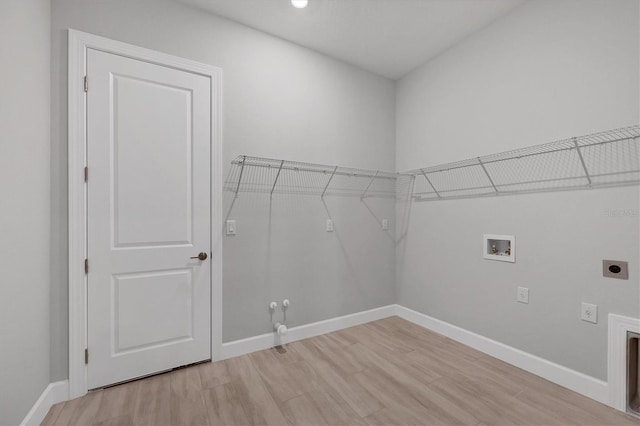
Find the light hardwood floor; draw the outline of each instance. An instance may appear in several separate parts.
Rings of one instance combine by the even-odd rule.
[[[43,425],[304,425],[440,425],[444,424],[485,425],[533,424],[538,425],[605,425],[640,424],[638,420],[454,341],[396,317],[393,317],[286,345],[282,350],[271,349],[223,361],[198,365],[90,393],[84,397],[55,405],[44,420]]]

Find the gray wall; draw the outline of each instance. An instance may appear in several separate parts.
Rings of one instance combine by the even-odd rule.
[[[50,187],[49,182],[50,120],[49,107],[50,85],[50,4],[48,0],[2,0],[0,4],[0,55],[3,64],[0,68],[0,239],[0,269],[2,273],[0,286],[0,424],[19,424],[50,381],[49,366],[49,199]]]
[[[280,302],[286,297],[293,303],[287,312],[288,325],[294,326],[395,303],[394,286],[395,278],[393,228],[388,231],[381,230],[379,220],[386,216],[393,223],[395,205],[392,201],[369,198],[362,202],[357,198],[325,197],[324,205],[321,200],[296,196],[274,196],[273,202],[269,203],[269,196],[243,195],[236,202],[231,217],[238,221],[238,235],[224,240],[224,305],[223,310],[224,342],[270,332],[270,318],[267,307],[271,300]],[[325,220],[329,217],[333,218],[335,231],[331,233],[325,231]],[[280,320],[282,315],[279,309],[274,318]]]
[[[67,259],[66,188],[67,28],[72,28],[218,66],[224,70],[224,152],[225,176],[231,160],[241,154],[389,170],[395,168],[395,94],[393,82],[298,46],[177,3],[165,0],[122,0],[102,1],[54,0],[52,24],[52,207],[53,211],[52,260],[52,379],[67,378]],[[238,220],[238,236],[224,239],[224,341],[266,333],[271,325],[267,305],[272,300],[291,299],[290,324],[297,325],[393,303],[394,251],[391,234],[381,231],[375,220],[375,215],[393,220],[395,212],[393,202],[370,202],[367,206],[358,200],[327,199],[326,208],[318,199],[275,197],[269,217],[269,198],[244,194],[234,205],[230,218]],[[324,232],[325,220],[330,213],[336,223],[336,233]],[[226,196],[225,214],[231,205]]]
[[[512,196],[504,198],[414,203],[405,239],[397,254],[397,297],[400,304],[606,381],[607,313],[640,317],[638,207],[638,187],[613,189]],[[403,78],[397,86],[397,168],[403,171],[639,123],[639,13],[637,0],[533,0]],[[516,234],[516,264],[482,260],[480,250],[484,233]],[[628,259],[632,273],[629,282],[602,278],[601,259]],[[580,321],[581,300],[599,305],[597,325]],[[530,287],[530,305],[516,303],[516,286]],[[627,212],[621,216],[609,216],[609,210]]]

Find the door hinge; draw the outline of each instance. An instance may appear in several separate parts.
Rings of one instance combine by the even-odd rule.
[[[89,354],[88,349],[85,349],[84,354],[84,358],[85,364],[88,364],[89,360]]]
[[[89,271],[89,265],[88,258],[86,258],[84,262],[84,267],[86,275]]]
[[[83,79],[84,83],[83,81],[84,92],[88,92],[88,77],[86,76],[84,76],[84,81]]]
[[[88,167],[85,166],[84,169],[84,181],[87,182],[88,180]]]

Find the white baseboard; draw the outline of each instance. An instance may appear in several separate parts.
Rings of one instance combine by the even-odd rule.
[[[222,344],[222,360],[273,347],[277,345],[292,342],[396,315],[402,318],[450,338],[527,371],[600,402],[610,406],[609,387],[607,382],[587,375],[464,329],[399,305],[391,305],[379,308],[291,328],[285,338],[280,339],[274,332]]]
[[[426,315],[404,307],[397,305],[396,312],[399,317],[429,329],[480,351],[574,391],[588,397],[605,404],[610,405],[608,383],[523,351]]]
[[[373,309],[317,322],[290,328],[287,334],[284,338],[280,338],[274,333],[269,333],[222,344],[222,359],[226,359],[273,347],[278,345],[292,342],[339,330],[396,315],[396,305],[389,305],[382,307]]]
[[[60,402],[67,401],[69,398],[69,383],[67,379],[63,381],[55,382],[48,385],[21,423],[20,426],[40,425],[52,406]]]
[[[496,341],[402,306],[398,305],[390,305],[378,308],[291,328],[282,340],[274,332],[222,344],[222,360],[270,348],[279,345],[320,335],[396,315],[404,319],[450,338],[494,357],[600,402],[616,407],[610,399],[608,383]],[[65,380],[49,384],[20,425],[39,425],[48,412],[52,405],[69,399],[69,382]]]

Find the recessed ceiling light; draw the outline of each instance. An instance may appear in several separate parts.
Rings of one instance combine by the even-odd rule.
[[[308,4],[308,0],[291,0],[291,4],[296,8],[300,9],[305,8]]]

